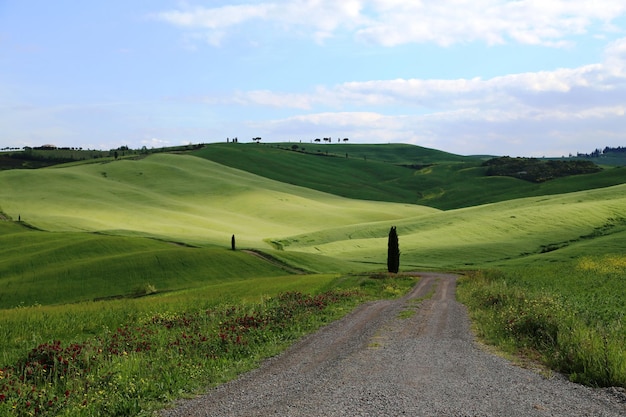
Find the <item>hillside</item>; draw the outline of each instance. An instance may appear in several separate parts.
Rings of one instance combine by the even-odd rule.
[[[265,246],[263,239],[310,230],[317,230],[322,223],[327,227],[374,221],[392,220],[434,212],[431,208],[382,202],[377,203],[352,200],[274,181],[191,156],[168,154],[157,154],[141,160],[125,160],[103,163],[25,171],[19,170],[0,172],[2,210],[14,219],[18,218],[40,229],[52,231],[95,231],[121,235],[146,236],[198,245],[218,245],[229,244],[231,235],[236,233],[239,243],[248,246]]]
[[[447,210],[526,197],[578,191],[626,183],[626,170],[619,168],[609,168],[597,173],[564,177],[541,183],[533,183],[515,178],[500,176],[487,176],[488,167],[482,165],[484,160],[477,157],[465,157],[411,145],[275,144],[210,144],[191,154],[229,166],[279,181],[302,186],[350,198],[416,204]]]
[[[279,275],[291,273],[263,260],[238,251],[229,251],[231,236],[236,235],[237,247],[272,251],[272,241],[283,236],[352,224],[399,220],[436,212],[433,208],[382,202],[356,201],[270,180],[191,156],[167,154],[157,154],[138,160],[123,160],[32,170],[12,170],[0,172],[0,289],[0,307],[13,307],[19,304],[66,302],[132,294],[152,285],[160,291],[194,287],[225,279]],[[297,254],[288,262],[309,271],[332,271],[363,270],[370,267],[330,257]]]
[[[619,253],[626,243],[626,218],[623,211],[626,206],[626,184],[602,189],[544,197],[532,197],[474,207],[434,213],[422,217],[393,222],[383,222],[335,228],[310,234],[304,233],[282,239],[280,243],[288,251],[297,251],[335,256],[353,261],[359,259],[384,266],[386,254],[379,249],[386,244],[389,228],[393,225],[397,226],[404,269],[435,268],[439,269],[480,268],[513,263],[550,262],[554,259],[565,260],[579,256],[606,253]]]
[[[233,252],[217,248],[192,248],[154,240],[136,237],[110,236],[94,233],[64,232],[48,232],[33,230],[14,222],[0,221],[0,309],[16,307],[20,305],[70,303],[88,300],[147,295],[154,291],[164,292],[221,283],[234,279],[241,280],[287,274],[281,268],[240,252]]]
[[[121,160],[36,170],[15,170],[0,172],[0,203],[6,219],[22,219],[20,224],[3,220],[0,235],[3,245],[0,275],[7,288],[19,282],[29,282],[32,290],[54,282],[79,283],[85,278],[101,283],[87,298],[106,288],[104,296],[127,294],[146,284],[158,285],[159,289],[193,287],[206,275],[233,276],[236,265],[261,272],[267,265],[261,260],[229,250],[231,235],[236,235],[238,248],[258,248],[285,262],[307,271],[326,272],[377,270],[385,268],[386,236],[392,224],[398,227],[403,268],[474,268],[533,259],[549,259],[564,252],[576,257],[576,248],[585,246],[585,252],[594,252],[589,242],[602,241],[602,249],[623,247],[626,185],[550,196],[516,199],[444,212],[420,205],[349,199],[272,180],[189,155],[160,154],[137,160]],[[477,167],[454,170],[443,164],[426,168],[420,175],[436,175],[443,186],[469,201],[475,193],[490,191],[490,187],[462,189],[460,177],[515,185],[519,179],[479,177]],[[345,162],[345,158],[317,157],[268,148],[268,158],[279,152],[284,167],[291,157]],[[570,180],[575,188],[584,176],[565,178],[555,191],[562,192]],[[416,171],[369,160],[368,167]],[[344,182],[354,189],[357,177],[338,176],[336,182]],[[557,183],[550,181],[541,185],[546,192]],[[281,273],[278,267],[267,269],[268,274]],[[160,272],[145,274],[157,265]],[[254,156],[256,150],[240,152]],[[384,175],[373,169],[371,176]]]

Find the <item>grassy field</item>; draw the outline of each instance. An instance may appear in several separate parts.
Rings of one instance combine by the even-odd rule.
[[[301,336],[349,312],[356,304],[372,297],[397,296],[415,284],[415,279],[344,277],[339,285],[333,285],[337,277],[330,275],[308,275],[246,280],[237,280],[196,289],[191,292],[178,292],[132,300],[99,302],[60,306],[40,306],[9,310],[0,319],[0,415],[32,416],[152,415],[151,411],[180,396],[198,393],[208,386],[223,382],[257,365],[262,358],[276,354]]]
[[[139,235],[184,242],[195,245],[230,245],[230,237],[234,233],[242,246],[266,247],[262,240],[306,230],[314,230],[322,226],[335,226],[373,221],[392,220],[429,213],[436,210],[406,204],[378,203],[351,200],[270,180],[191,156],[161,154],[135,161],[124,161],[27,171],[15,170],[0,173],[2,210],[12,218],[21,220],[35,227],[50,231],[96,231],[109,234]]]
[[[282,144],[212,144],[191,154],[279,181],[302,186],[351,198],[417,204],[445,210],[467,207],[525,197],[565,193],[616,185],[626,182],[626,170],[609,166],[601,173],[562,178],[539,185],[508,177],[485,177],[487,168],[481,166],[484,157],[465,157],[411,145]],[[305,147],[305,153],[292,150],[292,146]]]
[[[80,233],[54,233],[29,230],[9,222],[0,222],[0,309],[21,306],[59,304],[106,298],[139,296],[154,292],[162,292],[222,283],[234,279],[245,279],[280,275],[286,272],[279,267],[243,253],[220,248],[192,248],[143,238]]]
[[[626,237],[623,233],[616,237],[609,237],[602,240],[613,245],[604,255],[586,254],[568,262],[560,259],[551,264],[535,264],[474,272],[462,281],[459,290],[460,299],[468,306],[479,334],[482,338],[506,351],[523,355],[543,363],[550,368],[568,374],[571,380],[595,386],[626,386],[626,328],[624,321],[626,302],[623,285],[626,274],[626,259],[621,250],[611,253],[611,249],[626,243]]]
[[[507,349],[520,350],[584,383],[626,386],[623,315],[625,308],[623,249],[626,245],[626,183],[623,168],[607,168],[601,173],[532,184],[510,178],[485,177],[479,158],[466,158],[411,146],[351,145],[281,144],[281,148],[264,145],[218,144],[187,154],[155,154],[139,159],[89,161],[35,170],[0,171],[0,413],[12,408],[1,392],[7,373],[30,372],[29,356],[109,347],[113,336],[127,338],[128,347],[155,346],[170,357],[114,354],[98,359],[98,372],[87,373],[73,368],[94,391],[87,392],[89,406],[82,406],[76,389],[54,378],[35,380],[37,393],[51,383],[61,401],[41,395],[58,407],[48,415],[86,415],[98,411],[103,415],[136,414],[190,391],[181,388],[184,380],[194,380],[188,390],[219,382],[218,374],[231,376],[303,333],[347,311],[355,303],[368,297],[397,295],[411,284],[410,280],[380,278],[386,267],[387,235],[391,226],[397,226],[401,253],[400,270],[453,270],[468,274],[459,291],[474,316],[482,337]],[[190,361],[180,373],[159,379],[157,392],[144,382],[157,377],[146,370],[148,362],[160,363],[157,373],[181,358],[168,350],[179,337],[162,329],[165,318],[192,317],[195,324],[203,310],[220,310],[198,333],[219,346],[219,321],[234,307],[243,321],[252,311],[257,317],[267,306],[280,309],[282,292],[303,291],[301,304],[310,304],[316,295],[342,290],[361,294],[328,304],[328,311],[309,323],[309,312],[291,323],[287,334],[254,333],[265,340],[244,365],[240,356],[221,358],[205,373]],[[120,411],[98,393],[110,382],[116,394],[110,398],[127,407]],[[23,395],[18,401],[22,415],[30,415],[32,398]],[[230,340],[241,355],[251,354],[234,339]],[[230,250],[231,236],[235,234],[238,251]],[[261,257],[241,249],[254,249]],[[157,338],[142,339],[147,332]],[[151,400],[137,402],[140,395]]]
[[[386,253],[379,250],[384,246],[390,226],[396,224],[400,238],[402,266],[407,269],[434,268],[442,269],[481,268],[504,265],[517,261],[526,263],[529,258],[539,259],[557,255],[554,251],[588,242],[592,238],[597,238],[604,234],[624,233],[624,209],[626,205],[626,185],[566,194],[549,197],[535,197],[443,212],[391,222],[380,222],[335,228],[287,237],[279,242],[288,250],[330,255],[350,260],[360,259],[382,265],[386,260]],[[606,249],[599,247],[600,253]]]

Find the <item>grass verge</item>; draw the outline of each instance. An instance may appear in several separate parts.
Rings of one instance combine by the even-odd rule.
[[[535,358],[552,369],[569,375],[570,380],[592,386],[626,386],[626,327],[623,322],[624,308],[623,269],[626,264],[623,257],[607,256],[580,260],[569,266],[549,267],[531,267],[524,270],[492,271],[481,271],[470,274],[459,281],[458,295],[461,302],[468,306],[479,337],[507,352]]]
[[[324,276],[313,285],[318,291],[304,292],[289,290],[251,301],[247,293],[251,282],[241,283],[233,288],[231,302],[195,305],[193,294],[180,294],[168,301],[137,300],[132,312],[121,304],[112,304],[123,310],[128,319],[116,327],[93,328],[93,336],[81,339],[69,329],[60,329],[59,334],[65,334],[64,339],[54,339],[35,345],[29,350],[4,361],[0,370],[0,415],[31,416],[113,416],[146,415],[177,398],[192,395],[210,386],[224,382],[257,365],[263,358],[275,355],[300,337],[349,312],[359,303],[372,298],[399,296],[416,283],[412,277],[390,278],[356,276],[334,279]],[[92,322],[93,306],[87,304],[72,306],[75,322]],[[34,317],[29,307],[11,311],[16,315],[22,314],[25,322]],[[11,337],[28,338],[28,329],[21,333],[17,328]],[[277,289],[267,280],[268,288]],[[38,317],[44,322],[45,314]]]

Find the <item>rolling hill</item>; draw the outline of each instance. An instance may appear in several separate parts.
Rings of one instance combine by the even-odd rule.
[[[461,271],[457,293],[472,315],[477,334],[513,353],[518,348],[577,381],[595,385],[626,386],[623,277],[626,270],[626,184],[623,167],[592,174],[571,176],[536,184],[509,177],[487,177],[481,160],[405,145],[317,145],[320,149],[300,149],[304,145],[218,144],[149,154],[128,154],[32,169],[0,170],[0,344],[1,414],[32,414],[32,400],[47,408],[48,415],[142,415],[177,398],[218,383],[258,364],[260,358],[273,356],[298,337],[345,314],[370,297],[396,297],[415,284],[417,274],[386,274],[388,230],[397,226],[400,248],[400,272],[432,270]],[[406,317],[424,306],[412,302],[399,316]],[[235,234],[237,250],[230,249]]]
[[[384,145],[306,144],[210,144],[191,154],[282,182],[298,185],[350,198],[416,204],[447,210],[527,197],[572,192],[626,183],[626,171],[620,167],[608,167],[599,173],[566,177],[538,184],[510,177],[487,176],[487,167],[481,166],[485,158],[460,156],[417,146],[397,144]]]
[[[533,185],[513,178],[484,177],[479,159],[463,157],[402,145],[314,145],[332,148],[339,156],[304,153],[283,146],[218,144],[187,154],[154,154],[141,159],[109,160],[31,170],[0,171],[0,207],[6,220],[0,220],[0,308],[35,302],[44,303],[67,302],[140,293],[152,285],[161,291],[196,287],[210,282],[256,276],[274,276],[290,273],[281,267],[280,261],[303,270],[322,273],[375,271],[385,269],[387,232],[393,224],[399,229],[402,269],[461,269],[512,265],[524,262],[558,262],[587,253],[618,252],[626,242],[626,185],[605,186],[625,182],[622,167]],[[230,248],[230,237],[235,234],[238,248],[261,250],[279,262],[271,262]],[[337,196],[348,193],[359,199]]]

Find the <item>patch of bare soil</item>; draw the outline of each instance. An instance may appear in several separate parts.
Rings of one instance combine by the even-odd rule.
[[[383,300],[362,305],[346,317],[301,340],[281,355],[265,361],[261,367],[196,399],[179,402],[175,407],[161,412],[164,417],[189,416],[426,416],[626,416],[626,405],[605,390],[595,390],[571,383],[560,377],[547,378],[537,373],[519,367],[478,347],[474,341],[465,308],[455,300],[456,275],[425,273],[409,295],[397,300]]]

